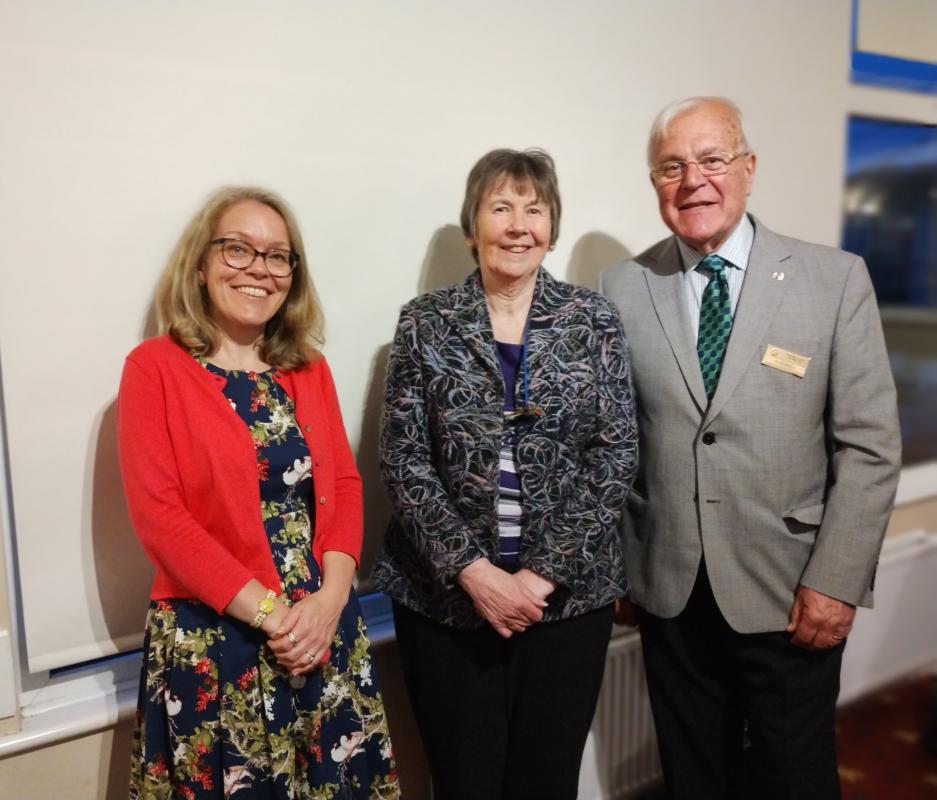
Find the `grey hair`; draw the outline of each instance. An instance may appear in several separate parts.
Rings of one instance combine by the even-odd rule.
[[[657,116],[652,124],[648,141],[647,152],[648,167],[653,167],[658,144],[665,135],[670,123],[678,116],[684,112],[705,104],[715,104],[720,105],[727,109],[734,118],[737,132],[737,144],[740,152],[750,153],[750,146],[743,127],[741,111],[736,104],[727,98],[718,96],[696,96],[672,103],[665,107]]]

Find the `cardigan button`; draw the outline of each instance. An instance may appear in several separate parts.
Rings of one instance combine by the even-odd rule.
[[[305,432],[310,432],[311,430],[311,425],[309,424],[305,424],[304,427]]]
[[[320,505],[324,505],[326,502],[326,497],[324,496],[320,496],[319,501]]]

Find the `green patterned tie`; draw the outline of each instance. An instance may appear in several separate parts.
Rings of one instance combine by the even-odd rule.
[[[695,268],[701,271],[709,271],[711,276],[702,296],[700,312],[697,349],[704,385],[708,399],[712,398],[717,387],[726,348],[732,326],[732,316],[729,289],[725,271],[728,262],[716,254],[709,254]]]

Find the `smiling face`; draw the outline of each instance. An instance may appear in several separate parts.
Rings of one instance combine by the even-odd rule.
[[[483,195],[478,207],[475,226],[475,235],[468,240],[469,247],[476,247],[483,280],[486,286],[516,283],[533,275],[541,263],[550,243],[552,225],[549,204],[538,199],[531,186],[519,187],[512,181],[494,181],[493,187]]]
[[[755,169],[755,155],[751,154],[734,159],[725,175],[703,176],[695,164],[690,164],[682,178],[671,183],[654,182],[658,197],[661,217],[670,230],[693,248],[704,254],[714,252],[729,236],[741,219],[752,187]],[[730,109],[719,103],[709,102],[695,106],[676,116],[668,125],[655,150],[654,165],[671,160],[696,161],[707,155],[718,152],[739,153],[741,138],[738,121]]]
[[[238,270],[229,267],[223,259],[220,245],[210,245],[198,274],[207,291],[209,302],[209,315],[229,339],[242,344],[253,343],[262,336],[266,325],[286,300],[293,277],[277,278],[270,275],[262,257],[258,256],[246,269]],[[266,252],[272,249],[290,249],[289,235],[283,218],[269,206],[253,200],[245,200],[229,206],[220,216],[211,239],[234,238],[246,242],[259,251]]]

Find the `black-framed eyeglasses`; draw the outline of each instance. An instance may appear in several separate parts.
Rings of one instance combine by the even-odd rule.
[[[221,251],[222,257],[227,266],[239,270],[247,269],[259,255],[262,258],[270,274],[275,277],[288,277],[298,264],[299,258],[295,251],[283,249],[272,249],[265,252],[257,249],[250,244],[238,239],[226,237],[210,241],[211,245],[221,245]]]
[[[695,164],[702,175],[707,176],[726,174],[731,163],[740,157],[750,155],[748,152],[733,153],[723,152],[717,152],[705,156],[698,160],[673,160],[664,162],[651,169],[651,177],[659,184],[674,182],[683,178],[691,164]]]

